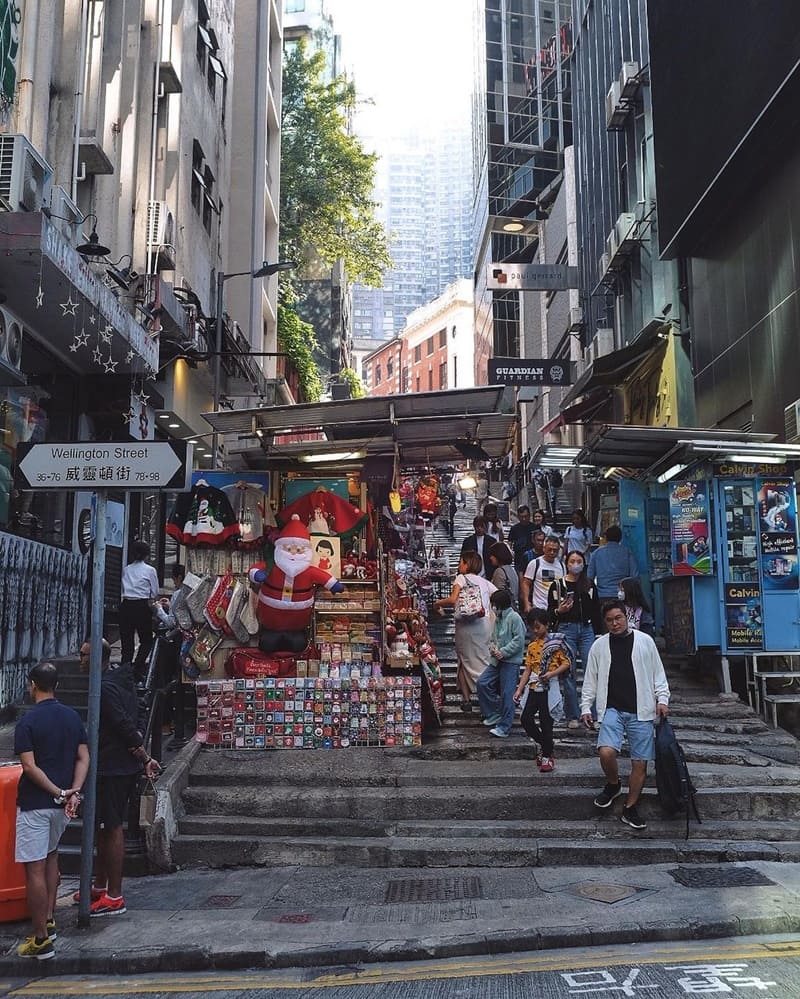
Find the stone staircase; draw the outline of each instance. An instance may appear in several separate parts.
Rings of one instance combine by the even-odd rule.
[[[272,752],[204,751],[194,760],[171,854],[178,867],[281,866],[445,867],[612,866],[672,862],[712,863],[760,859],[800,861],[800,744],[786,732],[766,726],[746,704],[720,697],[710,678],[667,663],[672,693],[671,717],[690,764],[703,824],[692,821],[687,841],[684,816],[672,820],[661,813],[651,773],[640,807],[649,827],[637,834],[619,821],[622,799],[606,814],[591,803],[603,783],[591,732],[556,727],[555,772],[540,775],[533,761],[533,745],[517,725],[507,741],[489,736],[478,715],[458,711],[451,618],[434,618],[430,626],[441,662],[449,705],[442,728],[429,732],[420,749]],[[455,543],[438,529],[434,539],[448,550],[454,570],[461,539],[470,530],[472,510],[458,511]],[[620,762],[624,782],[628,762]]]

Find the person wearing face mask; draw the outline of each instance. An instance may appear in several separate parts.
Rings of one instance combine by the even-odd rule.
[[[587,576],[585,556],[582,552],[573,550],[568,553],[566,560],[566,576],[555,581],[548,594],[548,610],[559,632],[563,633],[575,656],[580,658],[585,668],[591,647],[601,630],[600,606],[596,588]],[[571,670],[563,675],[564,702],[568,728],[578,729],[580,714],[575,673]]]

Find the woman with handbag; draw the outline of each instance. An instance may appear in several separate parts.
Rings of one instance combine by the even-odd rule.
[[[437,599],[432,606],[441,613],[444,607],[453,607],[455,619],[455,647],[458,661],[457,682],[462,699],[461,710],[468,713],[472,710],[471,699],[476,690],[478,679],[485,669],[489,660],[489,644],[492,628],[490,597],[498,589],[481,574],[483,567],[482,559],[476,552],[468,550],[462,554],[450,597]]]

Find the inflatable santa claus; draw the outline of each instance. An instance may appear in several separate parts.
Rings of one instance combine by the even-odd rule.
[[[281,650],[294,652],[303,651],[308,641],[307,631],[311,621],[316,588],[320,586],[334,593],[343,592],[344,586],[329,572],[312,565],[313,552],[309,531],[295,514],[275,539],[274,566],[267,572],[263,562],[253,566],[248,573],[251,582],[260,584],[257,614],[259,622],[264,631],[259,644],[262,651],[269,652]]]

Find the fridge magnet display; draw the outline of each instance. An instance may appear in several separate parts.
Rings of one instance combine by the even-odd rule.
[[[682,481],[673,483],[670,493],[670,510],[673,575],[711,575],[712,565],[709,542],[710,536],[708,499],[705,481]]]
[[[756,584],[726,583],[724,589],[725,599],[727,648],[732,649],[742,649],[759,650],[763,648],[763,621],[761,588]]]

